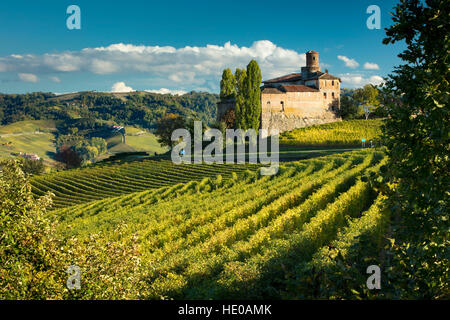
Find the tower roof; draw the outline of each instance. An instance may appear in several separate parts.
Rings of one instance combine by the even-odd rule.
[[[318,54],[318,52],[313,50],[311,50],[306,53],[314,54]]]

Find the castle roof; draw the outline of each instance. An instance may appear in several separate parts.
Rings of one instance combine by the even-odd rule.
[[[319,79],[328,80],[337,80],[341,81],[341,79],[330,74],[319,71],[311,73],[309,73],[307,78],[302,78],[302,74],[300,73],[294,73],[279,77],[263,81],[264,84],[268,84],[283,83],[296,82],[300,80],[315,80]]]
[[[281,84],[280,89],[286,92],[319,92],[319,90],[314,88],[303,85],[282,85]]]
[[[281,94],[285,92],[279,90],[278,88],[272,87],[264,87],[266,86],[262,87],[262,89],[261,93],[270,94]]]
[[[319,90],[314,88],[303,85],[281,85],[277,87],[266,86],[262,87],[262,91],[260,92],[267,94],[282,94],[288,92],[319,92]]]
[[[309,78],[303,80],[307,80],[321,79],[325,80],[337,80],[341,81],[341,79],[332,75],[328,73],[320,72],[322,71],[316,71],[318,72],[311,73],[308,77]]]
[[[300,80],[301,80],[301,73],[293,73],[287,75],[263,81],[263,83],[271,83],[288,82],[294,82]]]

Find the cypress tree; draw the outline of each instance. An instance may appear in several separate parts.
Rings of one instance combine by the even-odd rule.
[[[220,99],[223,100],[229,99],[234,97],[235,93],[235,78],[232,72],[229,68],[228,68],[224,70],[222,75],[222,79],[220,83]]]
[[[258,64],[255,60],[251,60],[247,67],[246,76],[243,82],[243,95],[244,99],[243,110],[242,114],[244,117],[243,125],[241,128],[245,130],[250,129],[254,129],[258,131],[260,122],[261,106],[261,102],[260,98],[261,96],[260,87],[262,79],[261,72]]]
[[[235,72],[235,93],[236,117],[235,127],[239,128],[243,128],[245,124],[245,117],[243,116],[244,102],[244,81],[246,77],[246,70],[237,68]]]

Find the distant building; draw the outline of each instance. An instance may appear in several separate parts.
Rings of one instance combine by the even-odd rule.
[[[41,159],[38,155],[34,154],[25,153],[19,152],[19,156],[20,156],[27,159],[35,160],[39,160]]]
[[[301,68],[301,73],[294,73],[276,78],[263,81],[263,85],[261,88],[261,115],[260,128],[269,130],[276,129],[280,132],[288,131],[298,128],[312,125],[337,121],[341,120],[338,115],[340,107],[340,87],[341,79],[328,73],[328,70],[322,73],[319,63],[319,53],[315,51],[308,51],[306,54],[306,66]],[[229,108],[235,108],[234,100],[229,100],[218,103],[218,118],[220,121]]]

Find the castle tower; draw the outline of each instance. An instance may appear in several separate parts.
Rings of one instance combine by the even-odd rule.
[[[302,77],[303,79],[307,79],[309,75],[310,74],[315,72],[320,71],[319,60],[319,53],[315,51],[311,50],[306,53],[306,67],[301,67]]]

